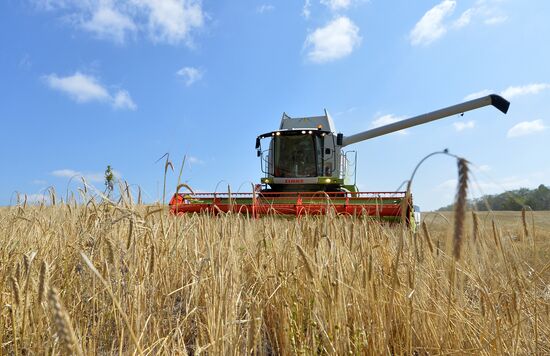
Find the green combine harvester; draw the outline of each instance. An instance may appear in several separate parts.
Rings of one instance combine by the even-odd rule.
[[[356,151],[344,151],[344,148],[356,143],[433,121],[491,105],[506,114],[510,103],[499,95],[494,94],[483,97],[349,136],[337,133],[333,121],[327,111],[320,116],[293,118],[284,113],[278,130],[262,134],[257,137],[255,146],[264,176],[251,193],[184,193],[176,192],[170,202],[171,211],[175,214],[198,213],[209,213],[216,214],[224,212],[246,213],[255,216],[270,214],[292,215],[296,216],[325,214],[332,211],[338,214],[371,216],[390,221],[403,221],[409,224],[415,223],[415,212],[411,195],[404,192],[360,192],[356,185]],[[261,148],[264,139],[267,143]]]

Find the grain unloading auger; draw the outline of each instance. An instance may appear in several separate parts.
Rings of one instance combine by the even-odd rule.
[[[376,216],[385,220],[406,221],[411,224],[414,219],[412,197],[404,192],[359,192],[355,183],[355,171],[356,155],[355,151],[344,152],[344,147],[359,142],[483,107],[491,105],[506,114],[510,103],[500,96],[494,94],[483,97],[349,136],[336,132],[333,121],[326,111],[322,116],[299,118],[291,118],[284,113],[278,130],[259,135],[256,140],[257,156],[261,158],[261,166],[264,177],[251,193],[176,193],[170,201],[171,211],[175,214],[209,212],[215,214],[222,212],[233,212],[246,213],[256,216],[271,214],[280,214],[289,215],[324,214],[331,210],[339,214]],[[261,140],[268,139],[267,149],[262,150]]]

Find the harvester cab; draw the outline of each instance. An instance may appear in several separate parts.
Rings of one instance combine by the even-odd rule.
[[[330,211],[346,215],[362,215],[373,216],[386,221],[397,221],[415,227],[415,218],[419,219],[412,202],[412,196],[406,192],[359,192],[355,184],[355,170],[356,156],[354,151],[344,151],[345,147],[355,143],[490,105],[495,107],[506,114],[510,103],[496,94],[483,97],[349,136],[337,133],[333,121],[327,111],[320,116],[293,118],[284,113],[278,130],[259,135],[256,139],[256,151],[261,160],[262,169],[264,176],[251,193],[218,193],[182,193],[176,192],[170,202],[171,211],[175,214],[237,212],[257,216],[269,214],[300,215],[325,214]],[[262,150],[262,140],[268,141],[264,145]]]
[[[278,130],[257,136],[256,145],[257,154],[261,159],[261,168],[265,176],[261,181],[265,186],[263,192],[294,192],[298,191],[311,192],[321,191],[332,192],[354,189],[355,183],[349,181],[348,167],[350,163],[342,149],[342,146],[337,144],[338,136],[335,132],[334,123],[326,109],[323,116],[292,118],[284,113]],[[261,139],[269,139],[268,149],[262,150]]]

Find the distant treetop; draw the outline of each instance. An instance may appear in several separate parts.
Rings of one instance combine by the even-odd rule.
[[[477,199],[469,200],[468,204],[471,209],[482,211],[492,210],[497,211],[518,211],[527,206],[536,211],[545,210],[550,210],[550,188],[542,184],[535,189],[521,188],[517,190],[507,191],[503,193],[495,195],[485,195]],[[453,204],[441,208],[437,210],[441,211],[449,211],[453,209]]]

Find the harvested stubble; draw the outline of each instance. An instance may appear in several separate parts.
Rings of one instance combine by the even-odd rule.
[[[80,207],[59,204],[47,207],[13,207],[0,210],[0,304],[0,354],[62,354],[67,350],[89,354],[299,354],[463,354],[550,354],[548,259],[533,258],[533,232],[521,239],[512,239],[487,217],[478,217],[475,242],[472,229],[465,228],[460,260],[452,258],[452,226],[436,229],[430,221],[417,235],[397,227],[384,226],[370,220],[330,216],[306,217],[297,220],[269,217],[256,220],[241,215],[172,217],[163,210],[124,205],[92,204]],[[36,251],[35,263],[23,264]],[[44,300],[47,288],[51,302]],[[519,230],[523,229],[518,215]]]

